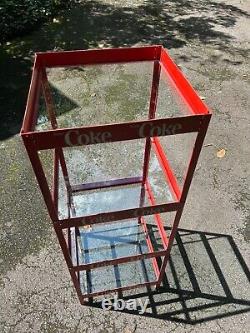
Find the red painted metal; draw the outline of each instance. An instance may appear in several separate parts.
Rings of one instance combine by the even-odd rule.
[[[160,214],[156,213],[152,216],[154,216],[156,223],[158,227],[158,231],[161,237],[163,245],[165,249],[168,247],[168,238],[165,231],[163,222],[160,216]],[[147,179],[145,186],[145,187],[148,198],[151,204],[151,206],[156,206],[156,204],[152,189],[151,188],[150,184]]]
[[[146,242],[150,253],[154,253],[154,248],[152,243],[150,237],[147,225],[145,220],[143,216],[141,216],[140,221],[140,222],[142,225],[143,229],[145,233]],[[153,256],[152,259],[153,268],[156,276],[158,280],[160,272],[158,265],[156,258],[156,257]],[[164,252],[165,254],[165,251]]]
[[[135,218],[142,216],[152,215],[154,214],[167,212],[171,212],[175,211],[182,206],[180,202],[172,202],[174,203],[157,204],[153,206],[147,206],[130,209],[123,210],[97,214],[90,215],[79,217],[73,217],[66,219],[58,220],[61,228],[67,228],[77,226],[79,227],[91,224],[97,224],[115,221],[128,219]]]
[[[158,138],[154,137],[155,138],[151,138],[156,155],[160,164],[162,168],[162,170],[166,178],[167,182],[170,186],[170,188],[172,195],[175,199],[177,201],[181,200],[180,199],[181,194],[181,190],[179,187],[178,182],[172,170],[162,147]]]
[[[202,147],[203,142],[205,138],[211,115],[209,115],[203,122],[200,130],[197,136],[192,154],[190,160],[186,175],[182,192],[180,200],[181,206],[176,212],[175,218],[173,223],[173,227],[170,235],[169,240],[168,248],[165,255],[160,271],[160,273],[157,284],[157,287],[159,287],[161,283],[164,276],[167,263],[169,258],[170,252],[175,236],[182,214],[186,200],[189,189],[198,160],[199,155]]]
[[[76,185],[72,185],[72,192],[77,192],[90,190],[106,188],[120,186],[137,184],[141,184],[142,180],[142,177],[131,177],[127,178],[117,179],[99,182],[95,182],[82,184]]]
[[[20,131],[25,132],[33,131],[36,121],[38,109],[38,105],[39,97],[41,89],[41,69],[37,67],[37,59],[35,56],[35,60],[31,81],[26,108],[26,109],[23,122],[22,130]]]
[[[121,48],[113,49],[91,50],[66,51],[60,52],[55,52],[37,53],[37,60],[38,64],[46,67],[79,66],[87,65],[104,64],[114,63],[144,61],[148,61],[159,60],[162,50],[162,46],[146,46],[148,47]]]
[[[86,264],[82,264],[71,268],[75,271],[80,271],[84,270],[91,269],[108,266],[113,265],[128,263],[139,260],[159,257],[164,255],[166,251],[164,250],[160,250],[162,251],[157,251],[146,253],[134,255],[123,257],[112,259],[101,261]]]
[[[200,98],[190,84],[185,78],[180,70],[176,64],[172,60],[167,53],[166,49],[162,49],[160,60],[163,69],[169,79],[173,83],[173,87],[178,91],[180,97],[182,97],[184,102],[189,108],[191,114],[198,114],[209,115],[209,111],[207,107]]]
[[[188,192],[211,116],[210,112],[164,49],[160,46],[79,51],[38,53],[35,58],[31,82],[21,135],[43,196],[74,285],[80,301],[83,305],[85,300],[97,296],[145,286],[160,285],[164,275],[170,252],[187,197]],[[69,66],[81,66],[129,62],[138,62],[141,61],[150,61],[154,63],[153,75],[148,119],[137,121],[90,126],[83,126],[72,128],[58,128],[55,110],[46,72],[46,67]],[[69,173],[64,155],[63,148],[130,140],[145,139],[145,149],[141,176],[90,183],[71,185],[69,178]],[[79,248],[77,241],[79,234],[79,227],[122,220],[136,218],[144,231],[146,243],[148,247],[148,253],[144,253],[84,264],[79,264]],[[89,277],[91,270],[105,266],[122,264],[145,259],[151,260],[156,280],[107,290],[83,293],[81,288],[80,273],[85,270]],[[72,198],[75,192],[130,185],[139,183],[141,187],[141,194],[137,208],[121,210],[77,217]],[[181,189],[177,180],[158,138],[157,137],[195,132],[197,136],[183,186]],[[167,78],[167,82],[180,98],[189,112],[187,116],[171,118],[157,118],[157,104],[159,81],[161,73]],[[153,191],[148,180],[148,173],[151,148],[153,148],[175,201],[156,204]],[[53,149],[54,153],[54,167],[52,189],[51,193],[39,156],[38,150]],[[38,101],[42,89],[45,100],[46,107],[51,124],[51,130],[41,131],[34,131],[38,113]],[[64,219],[59,219],[58,210],[59,167],[61,168],[68,199],[68,217]],[[150,237],[146,220],[146,215],[153,215],[163,246],[163,250],[156,251]],[[171,234],[167,236],[160,213],[176,211]],[[158,256],[162,258],[161,268],[157,260]],[[145,195],[150,205],[145,207]],[[65,240],[65,229],[67,229],[68,241]]]
[[[148,137],[157,136],[175,135],[179,134],[199,131],[202,120],[206,117],[203,115],[191,115],[189,116],[174,118],[165,118],[140,121],[94,126],[60,129],[35,132],[26,132],[25,135],[29,137],[29,139],[33,141],[36,150],[52,149],[59,147],[70,147],[113,142],[140,139]]]

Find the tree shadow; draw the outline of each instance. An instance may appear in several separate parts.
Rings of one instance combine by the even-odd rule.
[[[56,50],[61,49],[65,50],[110,47],[132,46],[136,44],[163,44],[167,49],[180,48],[192,41],[206,45],[210,44],[223,51],[233,53],[244,54],[245,51],[232,47],[233,37],[219,30],[218,27],[232,27],[241,16],[248,17],[250,15],[235,6],[204,0],[196,0],[192,1],[176,0],[163,1],[157,0],[146,0],[143,5],[122,7],[118,5],[106,4],[99,1],[84,1],[77,4],[70,10],[65,11],[58,17],[56,22],[49,22],[30,35],[16,39],[0,47],[0,70],[1,74],[0,87],[2,93],[0,99],[2,109],[0,127],[0,139],[3,140],[19,132],[24,113],[28,89],[30,81],[33,55],[36,51]]]
[[[79,106],[75,101],[67,96],[61,91],[57,88],[51,83],[49,83],[49,86],[54,105],[54,109],[56,117],[58,117],[63,114],[71,111],[75,109]],[[37,125],[45,124],[42,126],[46,128],[51,130],[51,124],[48,115],[46,107],[45,99],[43,94],[40,95],[40,96],[38,108],[38,114]]]
[[[249,270],[236,244],[231,236],[222,234],[203,232],[183,229],[179,229],[177,233],[175,243],[172,249],[170,258],[162,286],[157,291],[150,288],[145,291],[136,293],[130,292],[126,295],[122,297],[125,301],[131,299],[137,300],[139,299],[143,302],[148,301],[147,311],[142,315],[137,311],[122,310],[125,312],[132,314],[194,325],[204,322],[232,316],[250,311],[250,291],[249,287],[250,275]],[[102,307],[101,301],[92,301],[87,305],[100,308]],[[159,244],[159,240],[155,238],[155,245]],[[149,228],[156,228],[152,225],[148,225]]]

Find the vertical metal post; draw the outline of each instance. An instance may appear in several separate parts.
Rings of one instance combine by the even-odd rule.
[[[46,106],[46,108],[51,123],[52,129],[57,129],[58,125],[56,117],[55,107],[53,102],[53,98],[51,92],[45,67],[41,67],[41,76],[42,88]],[[63,150],[62,148],[55,148],[55,156],[58,155],[60,163],[65,184],[67,193],[68,216],[70,219],[70,214],[72,207],[72,189],[69,181],[69,177]],[[68,246],[71,255],[71,231],[69,227],[68,232]],[[57,172],[57,177],[59,176],[58,171],[60,171],[55,169],[59,167],[54,163],[54,176]],[[58,193],[58,187],[53,189],[53,193]],[[54,186],[58,185],[58,181],[54,181]],[[58,201],[57,204],[58,206]]]
[[[72,193],[71,185],[70,185],[68,172],[64,155],[62,148],[56,148],[54,152],[54,176],[53,185],[54,183],[53,192],[53,196],[56,213],[58,216],[58,175],[59,177],[58,170],[58,159],[59,159],[66,187],[68,200],[68,207],[70,212],[71,207],[72,197],[71,199]],[[57,129],[58,125],[56,117],[55,108],[51,92],[49,85],[46,71],[44,67],[41,69],[42,75],[41,79],[42,83],[42,87],[46,105],[46,109],[48,113],[52,128],[53,129]],[[61,229],[56,227],[56,224],[54,224],[59,241],[62,240],[62,245],[69,256],[70,260],[66,261],[71,275],[77,275],[78,285],[79,290],[78,291],[80,296],[82,297],[80,287],[79,272],[76,273],[70,270],[73,265],[71,255],[71,231],[72,230],[68,229],[68,247],[67,245]],[[58,218],[56,215],[56,220]]]
[[[164,257],[160,271],[160,272],[156,287],[159,287],[161,283],[164,276],[166,267],[175,236],[182,214],[186,200],[193,176],[198,160],[206,134],[210,119],[212,115],[206,115],[201,123],[199,131],[197,135],[194,147],[191,157],[186,176],[181,196],[180,200],[181,206],[177,211],[174,219],[172,231],[171,231],[165,257]]]
[[[52,128],[53,129],[57,129],[58,125],[56,117],[55,109],[51,92],[49,85],[46,71],[44,67],[42,69],[41,67],[42,77],[42,87],[46,105],[46,109],[48,113]],[[58,148],[58,153],[61,166],[64,179],[67,190],[70,195],[71,195],[71,191],[72,192],[67,169],[65,159],[62,148]]]
[[[157,104],[157,100],[159,84],[161,67],[159,61],[154,61],[153,76],[152,82],[150,102],[148,118],[152,120],[155,116]],[[142,179],[140,199],[140,207],[144,207],[145,195],[145,186],[147,178],[150,158],[151,144],[151,139],[149,136],[146,141],[144,153],[143,172]],[[143,217],[139,217],[138,220],[139,223],[142,224],[145,235],[148,248],[150,252],[154,251],[147,228],[146,222]],[[159,269],[158,264],[156,258],[152,258],[152,262],[156,277],[159,278]]]
[[[58,238],[59,243],[61,248],[66,262],[73,282],[77,292],[80,301],[82,304],[82,295],[80,287],[76,274],[72,269],[73,265],[66,242],[61,229],[58,224],[59,223],[55,208],[53,202],[51,194],[46,178],[40,159],[38,153],[29,138],[23,137],[24,143],[29,157],[35,174],[41,191],[45,201],[50,217],[53,223],[53,226]]]
[[[158,91],[160,78],[161,66],[159,61],[154,61],[153,75],[151,91],[150,104],[148,118],[151,119],[155,118],[155,116],[157,104]],[[146,140],[144,155],[143,169],[142,182],[141,188],[140,203],[140,207],[143,207],[145,198],[145,183],[147,178],[149,166],[150,157],[151,145],[151,139],[149,136]]]
[[[155,117],[156,110],[157,104],[158,91],[160,76],[161,67],[159,61],[155,61],[154,63],[153,78],[152,83],[151,94],[149,112],[148,119],[154,119]],[[145,184],[148,172],[150,156],[151,144],[151,139],[149,136],[146,140],[143,169],[143,179],[142,181],[143,185]]]

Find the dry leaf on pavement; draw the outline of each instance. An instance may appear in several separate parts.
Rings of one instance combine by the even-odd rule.
[[[217,154],[216,154],[218,158],[223,158],[225,156],[226,152],[226,150],[224,149],[219,149],[221,150],[217,151]]]

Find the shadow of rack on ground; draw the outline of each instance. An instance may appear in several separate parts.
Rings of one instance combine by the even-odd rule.
[[[250,277],[250,273],[246,263],[233,239],[230,235],[179,229],[177,233],[162,286],[159,290],[154,290],[150,288],[130,292],[130,294],[120,295],[125,301],[129,299],[141,300],[143,302],[148,299],[147,311],[143,314],[139,314],[139,311],[133,311],[123,310],[123,312],[177,322],[185,323],[194,325],[199,323],[231,316],[250,311],[250,290],[249,285]],[[102,307],[101,298],[85,304],[89,306],[98,307]],[[157,239],[155,239],[155,245],[157,248]],[[148,225],[149,228],[154,226]]]

